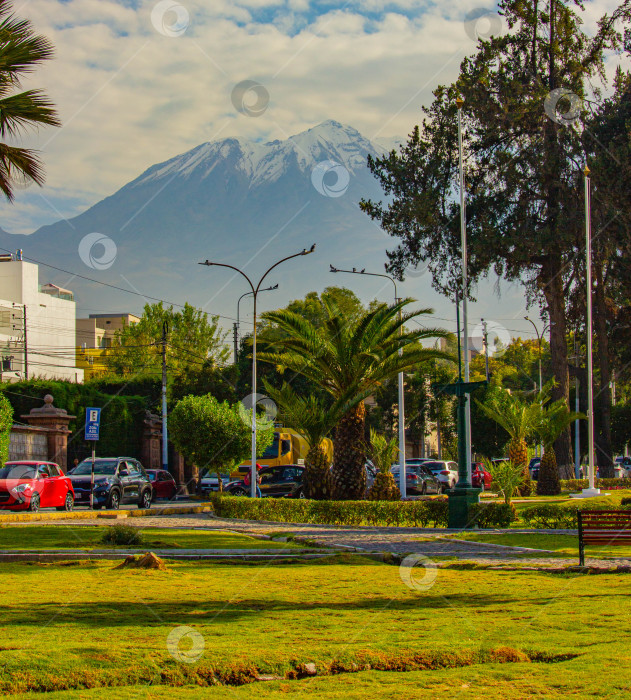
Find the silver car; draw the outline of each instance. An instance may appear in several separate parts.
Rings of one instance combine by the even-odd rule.
[[[436,478],[441,482],[443,492],[450,488],[454,488],[458,480],[458,466],[456,462],[443,460],[444,461],[432,460],[424,463],[423,466],[433,473]]]

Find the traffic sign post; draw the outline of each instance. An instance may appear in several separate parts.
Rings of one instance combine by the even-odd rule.
[[[458,453],[458,468],[459,478],[455,488],[448,490],[449,521],[447,527],[459,529],[469,527],[469,506],[479,502],[479,496],[481,489],[473,488],[468,476],[467,456],[466,409],[469,394],[479,388],[488,385],[487,381],[471,382],[465,382],[460,378],[457,382],[450,384],[433,384],[432,388],[436,396],[443,393],[456,396],[458,400],[457,413]]]
[[[84,436],[86,440],[92,441],[92,453],[91,476],[90,501],[90,509],[93,509],[94,476],[95,460],[95,445],[99,438],[100,426],[101,408],[93,408],[91,407],[86,409],[85,436]]]

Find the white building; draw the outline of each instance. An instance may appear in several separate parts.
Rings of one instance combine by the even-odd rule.
[[[83,381],[83,370],[76,368],[75,338],[76,334],[76,306],[72,292],[51,284],[39,285],[39,267],[21,259],[21,251],[16,256],[0,254],[0,375],[4,381],[38,377],[53,379],[64,379],[79,382]]]

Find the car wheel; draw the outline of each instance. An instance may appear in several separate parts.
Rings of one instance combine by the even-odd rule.
[[[138,507],[142,509],[150,509],[152,500],[152,492],[148,490],[145,490],[142,495],[139,504],[138,502]]]
[[[108,501],[107,508],[111,510],[118,510],[120,503],[120,496],[117,490],[113,490],[110,494]]]
[[[231,495],[238,496],[246,496],[248,495],[246,491],[244,489],[240,488],[236,488],[230,492]]]
[[[482,481],[480,486],[481,492],[484,492],[485,490],[485,484],[483,480]]]
[[[300,488],[297,494],[297,498],[302,499],[307,499],[306,494],[304,490],[304,488]]]
[[[56,507],[56,511],[64,511],[69,512],[73,510],[74,502],[74,496],[69,490],[66,495],[64,505]]]
[[[101,505],[93,505],[93,509],[95,510],[99,510],[101,509]]]
[[[40,508],[40,497],[38,493],[33,493],[30,500],[28,510],[32,512],[38,512]]]

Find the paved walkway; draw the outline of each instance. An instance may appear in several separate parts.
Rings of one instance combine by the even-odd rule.
[[[322,546],[343,549],[397,554],[416,554],[439,559],[445,557],[491,565],[512,564],[541,567],[564,567],[577,566],[578,560],[546,555],[546,550],[532,550],[460,540],[444,535],[457,535],[457,531],[444,529],[425,528],[373,527],[338,527],[334,526],[260,522],[217,518],[205,513],[145,518],[123,519],[124,524],[145,529],[162,528],[232,531],[265,538],[277,535],[290,535],[307,539]],[[586,561],[588,565],[597,568],[607,568],[631,565],[631,558],[598,559],[587,556]],[[94,525],[105,526],[117,524],[116,520],[95,519],[82,520],[55,520],[56,525],[66,524],[78,527]],[[502,533],[534,532],[542,534],[541,530],[494,530],[489,532]],[[576,534],[575,530],[548,530],[549,534]],[[14,523],[14,527],[23,527],[26,523]],[[45,527],[47,522],[32,523]]]

